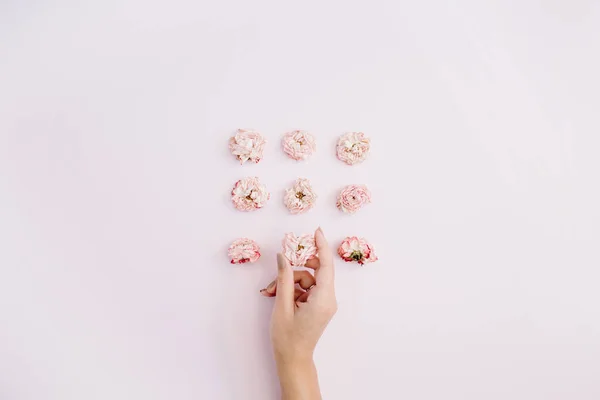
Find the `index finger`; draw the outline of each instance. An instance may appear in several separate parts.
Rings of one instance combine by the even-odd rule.
[[[319,260],[319,265],[315,272],[315,277],[318,284],[328,284],[333,285],[334,279],[334,271],[333,256],[330,248],[321,228],[319,227],[315,233],[315,239]]]

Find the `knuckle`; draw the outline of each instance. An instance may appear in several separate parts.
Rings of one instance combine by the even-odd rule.
[[[334,301],[331,305],[329,310],[331,315],[334,315],[338,310],[338,305],[336,301]]]
[[[301,279],[305,279],[309,277],[310,275],[308,271],[302,270],[304,271],[299,271],[300,273],[299,275]]]
[[[332,316],[337,312],[338,308],[337,302],[334,299],[333,301],[329,301],[324,303],[320,308],[321,308],[321,312],[329,316]]]

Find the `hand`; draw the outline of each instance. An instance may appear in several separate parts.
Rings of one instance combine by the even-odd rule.
[[[332,253],[320,227],[315,233],[315,239],[318,251],[318,257],[308,261],[306,267],[316,270],[314,277],[309,271],[293,271],[289,263],[282,254],[277,254],[278,278],[260,292],[267,297],[276,297],[271,322],[271,337],[282,390],[283,399],[320,399],[317,376],[313,361],[313,354],[318,341],[329,322],[337,310],[334,286],[334,269]],[[296,282],[300,287],[295,287]]]

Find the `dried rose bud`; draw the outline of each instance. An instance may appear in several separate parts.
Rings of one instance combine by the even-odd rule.
[[[269,193],[266,189],[265,185],[261,184],[257,177],[247,177],[237,181],[234,186],[231,193],[232,197],[232,201],[236,209],[243,211],[253,211],[262,208],[270,197]]]
[[[283,248],[283,253],[292,266],[304,266],[308,260],[315,257],[317,252],[317,248],[313,234],[308,234],[297,236],[292,233],[286,233],[282,242]]]
[[[349,165],[353,165],[361,162],[365,160],[370,149],[370,139],[361,132],[347,132],[338,139],[336,150],[338,159]]]
[[[378,260],[377,256],[376,256],[372,245],[367,242],[365,238],[351,237],[346,237],[338,248],[338,253],[343,260],[347,262],[355,261],[362,265],[368,263],[374,262]]]
[[[285,134],[282,139],[282,147],[284,152],[291,158],[295,160],[305,160],[316,151],[316,145],[314,136],[308,132],[300,130],[295,130]]]
[[[238,129],[233,137],[230,138],[229,146],[231,153],[240,161],[240,165],[249,160],[257,164],[262,159],[264,147],[266,141],[260,133],[254,130]]]
[[[336,206],[342,211],[348,213],[354,213],[367,204],[371,202],[371,193],[365,185],[349,185],[344,187],[338,196]]]
[[[259,247],[256,242],[250,239],[246,238],[241,238],[236,240],[229,246],[228,251],[228,255],[232,264],[252,263],[258,260],[261,256]]]
[[[301,178],[297,179],[292,187],[287,189],[284,198],[284,203],[292,214],[297,214],[305,212],[314,207],[315,203],[317,197],[308,179]]]

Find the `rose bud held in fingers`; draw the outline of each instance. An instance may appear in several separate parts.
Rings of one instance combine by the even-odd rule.
[[[338,159],[349,165],[353,165],[361,162],[365,160],[370,149],[370,139],[361,132],[347,132],[338,139],[336,150]]]
[[[262,208],[270,197],[269,193],[266,189],[265,185],[261,184],[257,177],[247,177],[237,181],[234,186],[231,193],[233,203],[236,209],[243,211],[253,211]]]
[[[292,233],[286,233],[282,242],[283,248],[283,255],[285,256],[292,266],[300,267],[305,265],[308,260],[315,257],[317,253],[317,249],[314,236],[312,234],[308,234],[297,236]]]
[[[337,199],[337,208],[346,213],[354,213],[367,204],[371,202],[371,193],[365,185],[348,185],[342,189]]]
[[[264,148],[266,141],[260,133],[254,130],[242,129],[238,129],[233,137],[230,138],[229,146],[231,153],[240,161],[240,165],[249,160],[257,164],[262,159]]]
[[[297,214],[305,212],[313,208],[317,197],[308,179],[301,178],[297,179],[292,187],[287,189],[284,198],[284,203],[288,209],[293,214]]]
[[[378,260],[372,245],[368,243],[366,239],[353,236],[351,237],[346,237],[338,248],[338,253],[343,260],[347,262],[355,261],[362,265],[368,263],[374,262]]]
[[[248,238],[239,238],[230,245],[228,249],[228,255],[232,264],[252,263],[258,260],[261,256],[259,247],[256,242]]]
[[[308,132],[300,130],[295,130],[285,134],[282,139],[282,149],[289,157],[295,160],[305,160],[316,151],[316,145],[314,136]]]

